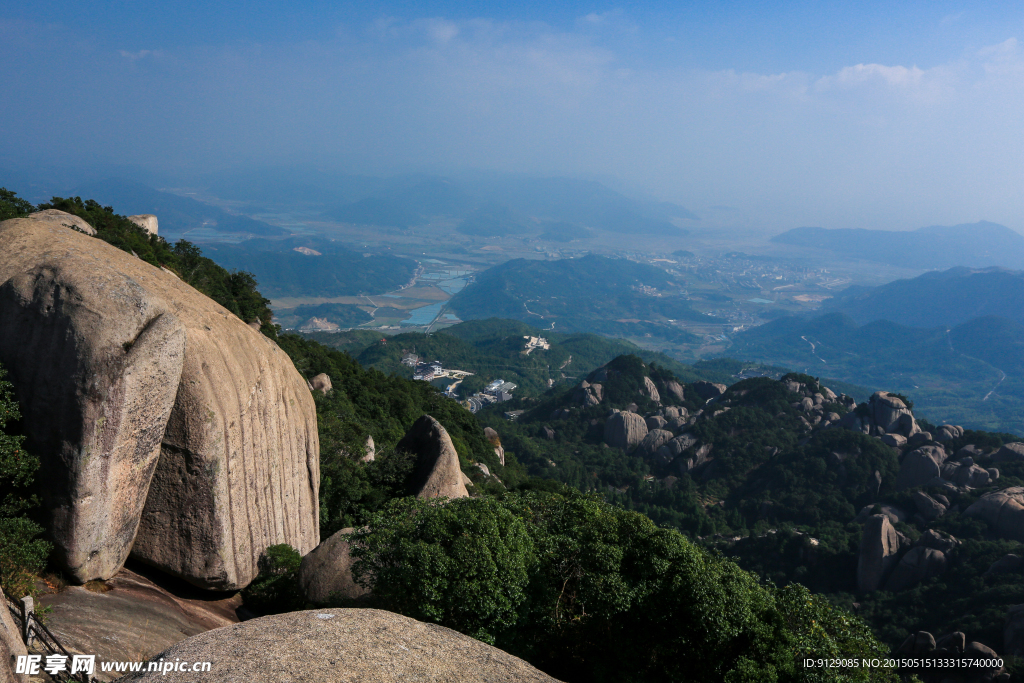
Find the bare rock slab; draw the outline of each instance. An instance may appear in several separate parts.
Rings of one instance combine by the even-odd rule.
[[[394,613],[368,609],[332,609],[320,611],[302,611],[270,616],[207,632],[181,642],[162,653],[163,660],[210,661],[214,668],[202,677],[222,683],[248,683],[252,681],[366,683],[405,683],[410,680],[425,683],[545,683],[557,681],[522,660],[474,639],[438,625],[423,623]],[[182,682],[198,680],[192,672],[145,672],[121,680]]]
[[[133,571],[123,569],[107,582],[105,592],[96,592],[80,587],[70,587],[59,593],[43,595],[37,601],[38,607],[50,607],[46,625],[65,646],[75,653],[97,655],[97,661],[139,661],[151,658],[164,649],[191,636],[238,622],[236,611],[242,602],[240,594],[211,594],[184,586],[185,592],[168,589]],[[96,674],[102,680],[110,680],[120,674],[108,673],[105,678],[97,663]]]

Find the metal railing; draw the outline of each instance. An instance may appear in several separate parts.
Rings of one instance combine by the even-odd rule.
[[[15,601],[4,593],[4,609],[8,609],[20,629],[22,637],[27,648],[31,649],[44,656],[44,665],[46,655],[57,655],[66,657],[67,666],[64,670],[51,674],[47,672],[51,679],[60,683],[93,683],[93,679],[85,672],[71,674],[69,670],[73,655],[60,643],[58,639],[36,615],[33,598],[26,596],[19,601]]]

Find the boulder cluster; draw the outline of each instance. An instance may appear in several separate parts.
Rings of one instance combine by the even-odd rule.
[[[8,371],[22,409],[29,450],[40,457],[45,527],[68,576],[80,582],[113,577],[129,555],[203,588],[227,590],[244,587],[257,575],[259,558],[270,545],[286,543],[305,553],[319,543],[319,448],[315,408],[310,392],[288,356],[272,341],[168,271],[153,266],[94,237],[72,216],[46,215],[3,221],[0,231],[0,362]]]
[[[935,666],[923,661],[920,667],[903,669],[906,675],[914,675],[923,683],[1005,683],[1010,680],[1011,676],[1000,663],[1000,657],[994,650],[979,642],[968,641],[965,633],[957,631],[937,639],[930,632],[919,631],[907,637],[894,653],[894,657],[921,660],[963,660],[960,666],[951,666],[948,662],[940,666]],[[974,662],[982,662],[983,666],[973,666]]]

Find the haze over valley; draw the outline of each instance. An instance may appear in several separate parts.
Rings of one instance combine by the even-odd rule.
[[[754,3],[625,6],[474,3],[268,3],[90,8],[59,1],[0,9],[0,54],[11,76],[0,125],[9,135],[0,160],[0,682],[41,680],[47,657],[97,655],[96,680],[155,680],[150,662],[211,661],[209,680],[521,681],[704,681],[1002,683],[1024,677],[1024,140],[1018,113],[1024,106],[1024,10],[1009,2],[969,10],[946,3],[797,5],[770,11]]]

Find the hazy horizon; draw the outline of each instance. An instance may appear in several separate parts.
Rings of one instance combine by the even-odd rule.
[[[1009,3],[981,9],[948,3],[917,3],[894,8],[879,3],[829,7],[806,3],[771,12],[751,4],[629,7],[575,3],[554,8],[528,3],[512,9],[492,3],[369,3],[354,7],[309,3],[283,9],[268,4],[152,7],[125,2],[100,9],[55,1],[0,9],[0,55],[9,76],[7,100],[0,109],[0,125],[7,133],[0,172],[113,175],[110,170],[137,168],[136,176],[198,178],[217,170],[252,167],[321,167],[354,174],[463,173],[474,170],[595,178],[625,192],[678,203],[706,218],[728,206],[736,224],[775,233],[798,225],[902,229],[990,220],[1024,232],[1024,131],[1018,113],[1024,104],[1024,9]]]

